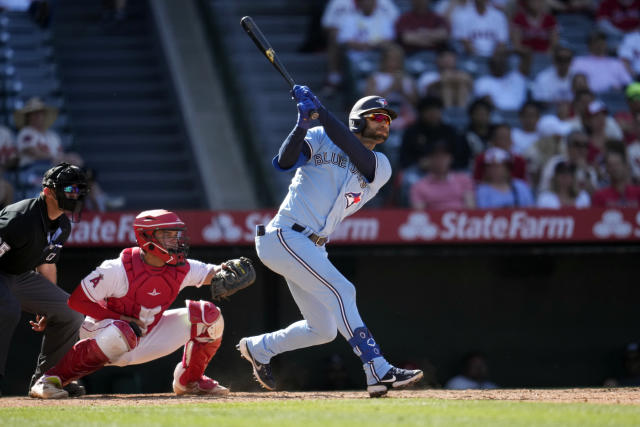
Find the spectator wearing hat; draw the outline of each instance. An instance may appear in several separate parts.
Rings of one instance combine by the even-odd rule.
[[[457,69],[457,55],[455,51],[449,48],[442,48],[438,53],[436,60],[436,64],[437,70],[431,71],[427,71],[420,76],[417,83],[418,93],[422,96],[435,96],[440,97],[443,101],[444,108],[457,107],[465,107],[467,104],[472,91],[473,84],[473,80],[470,74],[463,70]]]
[[[17,138],[17,142],[20,167],[28,166],[36,162],[44,162],[49,168],[53,163],[64,162],[80,166],[84,163],[80,156],[74,153],[64,153],[59,135],[50,128],[56,120],[58,115],[58,110],[54,107],[48,105],[38,98],[34,97],[28,100],[24,106],[14,112],[13,116],[16,127],[19,131]]]
[[[50,128],[58,117],[58,109],[44,103],[41,99],[35,97],[28,100],[24,106],[13,113],[14,122],[19,132],[17,136],[17,146],[19,161],[19,184],[24,193],[23,196],[28,197],[40,191],[40,178],[45,171],[57,163],[64,162],[78,166],[83,166],[84,162],[77,153],[64,153],[59,135]]]
[[[594,32],[589,37],[588,47],[590,54],[576,57],[571,64],[570,70],[570,74],[583,73],[587,78],[590,89],[595,93],[599,93],[614,90],[620,90],[631,82],[632,78],[624,63],[618,58],[608,56],[608,49],[606,35],[600,32]]]
[[[453,154],[454,158],[452,168],[455,169],[463,169],[467,167],[469,158],[468,149],[459,138],[457,133],[453,127],[443,122],[442,117],[442,112],[443,104],[440,98],[428,96],[420,100],[418,107],[418,121],[405,130],[402,140],[399,156],[399,160],[401,168],[406,168],[414,164],[421,158],[430,152],[433,144],[438,141],[443,140],[455,144],[453,148]]]
[[[590,198],[588,193],[584,190],[578,189],[575,180],[575,167],[565,161],[559,161],[555,167],[550,189],[539,194],[536,203],[539,208],[556,209],[563,207],[568,207],[585,208],[590,206]]]
[[[604,158],[606,170],[609,179],[610,185],[607,187],[595,192],[593,196],[593,206],[600,207],[623,207],[640,208],[640,186],[631,184],[630,173],[628,165],[626,161],[626,156],[624,151],[614,149],[610,149],[605,152]]]
[[[475,206],[472,180],[468,173],[462,172],[452,172],[451,167],[453,159],[451,143],[443,140],[434,142],[427,156],[427,162],[428,174],[411,186],[410,195],[411,206],[415,209],[454,209],[471,208]]]
[[[573,130],[566,137],[567,153],[558,154],[550,158],[544,165],[540,178],[538,188],[538,192],[550,191],[552,187],[552,182],[555,171],[555,168],[558,163],[565,162],[574,170],[575,177],[575,181],[578,191],[585,190],[589,195],[597,188],[598,182],[598,177],[595,168],[589,164],[587,159],[588,155],[589,140],[587,134],[578,130]]]
[[[513,162],[511,154],[507,151],[497,147],[491,147],[485,152],[483,160],[484,164],[484,168],[483,181],[476,186],[476,203],[479,208],[501,208],[526,207],[534,205],[534,199],[531,191],[528,185],[523,180],[512,177],[512,172]]]
[[[572,128],[571,124],[561,121],[558,116],[552,115],[547,115],[538,121],[536,128],[538,138],[522,154],[527,163],[527,169],[529,180],[534,186],[538,183],[543,166],[554,156],[564,153],[565,149],[565,138],[570,132]]]
[[[505,123],[499,123],[492,126],[490,134],[489,148],[499,148],[509,153],[510,170],[513,177],[522,180],[526,180],[527,176],[527,168],[525,158],[519,155],[512,153],[511,127]],[[473,177],[476,182],[484,180],[485,157],[488,150],[477,155],[474,161]]]
[[[561,46],[556,46],[553,51],[553,64],[538,73],[533,82],[531,92],[533,99],[539,102],[552,103],[562,101],[570,101],[573,97],[571,86],[571,77],[569,70],[573,57],[573,52],[568,48]]]

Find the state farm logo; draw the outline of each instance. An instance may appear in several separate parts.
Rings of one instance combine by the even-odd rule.
[[[380,226],[378,218],[367,217],[369,218],[348,218],[338,225],[335,231],[331,235],[331,241],[374,241],[378,239]]]
[[[398,228],[398,234],[402,240],[466,240],[470,241],[479,240],[520,240],[569,239],[573,237],[575,226],[575,220],[570,216],[544,215],[531,215],[524,211],[514,211],[510,213],[495,213],[490,211],[466,212],[449,211],[442,214],[438,221],[432,222],[429,214],[422,212],[414,212],[409,215],[407,221]]]
[[[594,235],[600,238],[608,238],[612,237],[621,238],[626,238],[630,236],[632,232],[632,224],[625,221],[622,213],[616,210],[608,210],[603,213],[601,220],[594,225],[593,230]],[[636,220],[640,220],[640,213],[638,213]]]
[[[436,238],[438,231],[438,227],[430,221],[429,215],[425,213],[413,213],[409,215],[407,223],[401,225],[399,229],[399,235],[404,240],[414,240],[418,239],[429,240]]]
[[[118,218],[110,219],[106,218],[101,215],[97,215],[90,220],[83,220],[72,225],[72,230],[68,239],[68,243],[81,245],[88,244],[129,244],[136,241],[133,227],[134,215],[124,214]]]
[[[248,243],[253,241],[255,234],[255,226],[258,224],[266,224],[271,220],[272,216],[268,214],[263,214],[255,212],[248,215],[245,219],[245,225],[237,224],[233,215],[226,213],[213,214],[210,221],[202,230],[202,238],[207,242],[213,243],[222,242],[244,242]]]

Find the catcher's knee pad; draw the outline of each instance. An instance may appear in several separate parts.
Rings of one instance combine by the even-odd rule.
[[[378,345],[367,328],[363,326],[358,328],[353,331],[353,337],[347,341],[353,348],[354,353],[360,357],[363,363],[367,363],[373,359],[382,356],[381,351]]]
[[[134,349],[138,343],[138,338],[129,324],[121,320],[115,320],[101,331],[101,332],[96,335],[95,340],[101,351],[108,357],[109,361],[114,361],[125,353]]]
[[[211,302],[202,300],[198,301],[187,300],[186,303],[189,314],[189,319],[191,323],[191,337],[201,342],[209,342],[217,340],[221,338],[224,330],[224,320],[220,310],[216,305]]]

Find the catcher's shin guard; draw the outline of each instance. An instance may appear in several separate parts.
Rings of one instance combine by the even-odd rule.
[[[95,339],[86,339],[78,342],[67,352],[60,362],[46,372],[45,376],[56,376],[60,378],[63,386],[71,382],[96,371],[103,367],[109,360],[98,345]]]
[[[183,394],[190,386],[203,378],[205,369],[221,344],[224,325],[224,320],[220,311],[213,303],[206,301],[193,301],[187,300],[187,304],[191,325],[191,338],[185,345],[182,361],[176,367],[174,374],[173,389],[178,394]]]
[[[44,374],[58,376],[64,386],[71,382],[98,370],[111,361],[115,360],[123,354],[137,346],[138,339],[131,327],[125,321],[115,320],[105,328],[94,338],[87,338],[76,343],[65,355],[60,362]]]

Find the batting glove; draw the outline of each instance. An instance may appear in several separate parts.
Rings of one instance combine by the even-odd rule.
[[[312,121],[313,120],[309,117],[311,112],[316,108],[314,102],[309,98],[303,98],[297,104],[298,113],[297,126],[308,130]]]

